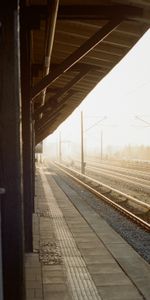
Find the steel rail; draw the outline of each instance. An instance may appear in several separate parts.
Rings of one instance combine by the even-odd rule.
[[[135,169],[133,168],[134,169],[127,167],[123,167],[113,164],[109,164],[108,166],[108,163],[102,162],[93,161],[87,160],[86,163],[90,165],[95,166],[95,167],[98,166],[109,169],[114,168],[117,172],[117,169],[119,173],[119,170],[125,173],[130,172],[134,174],[135,173],[139,175],[140,176],[142,176],[150,178],[150,174],[148,170],[144,171]],[[77,162],[79,162],[79,160],[74,160]]]
[[[94,168],[101,168],[108,171],[116,173],[120,173],[121,175],[128,176],[130,177],[139,179],[145,181],[149,181],[150,179],[150,175],[150,174],[147,173],[149,172],[145,172],[138,170],[132,169],[128,169],[121,167],[119,167],[115,165],[111,165],[111,166],[104,163],[92,162],[94,163],[87,161],[87,166],[92,166]],[[146,179],[142,178],[142,176],[146,177],[149,178],[149,179]],[[135,177],[134,173],[135,174],[137,174],[135,175],[141,176],[141,177]],[[128,175],[125,174],[130,174]]]
[[[146,203],[141,201],[136,198],[124,193],[101,182],[90,177],[86,175],[84,175],[77,171],[71,168],[68,168],[62,164],[58,164],[61,165],[62,165],[62,167],[66,168],[72,172],[76,173],[77,175],[81,177],[81,176],[90,181],[94,181],[93,182],[98,184],[102,187],[108,188],[108,189],[121,195],[122,196],[126,197],[127,199],[126,201],[130,200],[136,203],[137,204],[142,206],[148,209],[149,211],[150,209],[150,205]]]
[[[139,180],[140,181],[146,182],[150,182],[150,176],[147,172],[143,172],[138,170],[122,168],[114,165],[111,165],[111,166],[104,163],[101,163],[97,162],[93,163],[88,161],[84,161],[86,162],[86,168],[90,168],[97,169],[103,171],[115,173],[117,177],[119,173],[122,177],[128,177]],[[79,160],[75,160],[75,162],[78,164],[76,165],[80,164],[80,162]],[[146,179],[141,176],[143,176],[149,178],[149,179]],[[140,177],[135,177],[137,174]],[[135,173],[136,175],[134,175]]]
[[[101,174],[108,175],[109,177],[118,178],[119,176],[119,180],[136,185],[138,184],[138,185],[143,187],[144,188],[149,188],[150,190],[150,181],[148,180],[143,179],[128,175],[122,174],[118,172],[119,173],[115,172],[114,172],[111,170],[102,169],[98,169],[98,167],[93,167],[87,166],[86,169],[90,169],[93,172],[98,172],[96,173]],[[146,182],[147,184],[144,183]],[[134,180],[136,181],[133,181]]]
[[[135,198],[123,193],[104,184],[87,176],[80,173],[61,164],[55,162],[51,162],[52,164],[76,181],[80,184],[82,185],[97,196],[105,201],[125,215],[134,220],[134,221],[145,229],[149,231],[150,231],[150,224],[131,212],[124,208],[120,205],[107,197],[98,191],[97,190],[81,180],[71,174],[67,171],[73,172],[74,173],[78,176],[83,177],[81,178],[87,179],[94,183],[96,183],[104,187],[106,187],[110,189],[112,191],[114,191],[121,195],[125,196],[130,200],[131,200],[137,204],[140,205],[145,208],[148,209],[148,213],[150,210],[150,205],[147,204],[142,202]],[[65,170],[66,168],[68,171]]]
[[[86,170],[89,170],[94,173],[97,174],[101,175],[101,174],[105,176],[106,175],[108,175],[108,177],[112,177],[118,179],[119,177],[119,180],[125,183],[134,184],[132,185],[138,186],[136,185],[143,187],[141,188],[150,189],[150,180],[137,177],[131,175],[123,174],[116,169],[114,172],[112,169],[101,167],[101,166],[97,164],[97,166],[90,164],[86,163]]]

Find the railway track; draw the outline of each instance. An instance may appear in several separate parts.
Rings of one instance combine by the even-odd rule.
[[[144,162],[144,163],[141,161],[135,162],[131,161],[129,162],[122,160],[123,161],[119,160],[115,161],[116,160],[102,160],[102,161],[88,159],[86,160],[92,164],[98,164],[108,166],[113,168],[127,170],[133,172],[133,171],[141,173],[149,173],[150,171],[150,161]]]
[[[58,169],[62,171],[76,181],[81,185],[82,185],[97,196],[102,200],[106,202],[135,222],[140,226],[144,228],[145,230],[150,231],[150,205],[135,198],[118,190],[111,187],[103,183],[88,176],[82,174],[61,164],[54,162],[56,163],[53,163]]]
[[[109,176],[110,177],[112,177],[118,179],[122,181],[127,181],[125,182],[129,183],[140,186],[140,187],[149,189],[149,193],[150,192],[150,188],[149,184],[150,184],[149,180],[141,179],[134,177],[130,175],[125,175],[118,173],[120,174],[115,174],[117,173],[112,171],[106,170],[108,171],[104,170],[100,170],[96,167],[97,168],[93,167],[92,166],[92,170],[91,167],[87,167],[87,169],[96,171],[96,173],[101,174],[105,174]]]
[[[118,174],[132,179],[133,178],[138,180],[138,179],[146,183],[148,180],[150,183],[150,173],[149,171],[145,171],[137,170],[129,168],[121,167],[114,165],[106,163],[100,162],[93,162],[88,160],[87,162],[86,160],[86,168],[92,168],[96,170],[102,170],[112,172],[117,175]],[[74,160],[76,166],[80,165],[80,161],[76,160]]]
[[[150,204],[150,175],[149,173],[145,174],[144,172],[137,172],[135,174],[133,170],[132,172],[128,170],[128,169],[122,171],[122,167],[120,171],[120,169],[114,167],[113,171],[111,166],[104,166],[100,164],[96,165],[90,164],[87,163],[85,169],[86,175],[95,178],[112,187],[112,188],[116,188],[124,193],[131,195],[136,198],[140,200],[142,197],[142,201],[147,203]],[[78,171],[80,168],[79,164],[75,164],[74,169]]]
[[[129,169],[118,167],[110,165],[108,165],[101,163],[93,163],[87,162],[87,167],[91,167],[97,170],[101,169],[102,170],[112,172],[118,174],[122,175],[121,176],[133,179],[136,179],[140,181],[140,180],[146,183],[146,182],[150,182],[150,174],[149,172],[137,171]]]

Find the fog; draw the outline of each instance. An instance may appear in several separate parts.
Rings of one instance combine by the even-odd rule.
[[[149,57],[150,49],[150,29],[135,46],[111,72],[96,86],[66,121],[61,124],[57,130],[44,141],[44,153],[52,158],[60,158],[60,142],[61,144],[61,155],[63,159],[71,159],[75,158],[80,159],[81,145],[81,111],[83,111],[83,131],[84,151],[85,157],[95,157],[98,159],[108,159],[108,157],[122,157],[125,159],[129,157],[133,159],[148,159],[150,156],[149,148],[150,144],[150,61]]]

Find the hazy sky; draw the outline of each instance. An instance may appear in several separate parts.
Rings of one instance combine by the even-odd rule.
[[[80,140],[80,111],[82,110],[84,114],[84,127],[86,129],[105,117],[108,117],[100,124],[87,131],[85,137],[88,143],[96,143],[97,138],[99,138],[101,130],[103,131],[103,135],[104,145],[121,146],[129,144],[136,145],[144,144],[146,145],[150,145],[150,127],[134,117],[137,116],[150,123],[150,29],[129,53],[92,91],[81,104],[65,122],[59,126],[55,133],[46,140],[46,144],[57,139],[58,137],[58,132],[61,131],[62,139]]]

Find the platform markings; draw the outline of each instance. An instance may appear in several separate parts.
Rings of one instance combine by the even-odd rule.
[[[72,235],[68,227],[61,211],[54,196],[47,179],[42,169],[39,169],[43,185],[45,196],[47,200],[54,228],[55,233],[60,245],[61,250],[64,264],[66,269],[68,283],[74,300],[102,300],[98,292],[90,274],[82,257],[80,252],[77,247]]]

